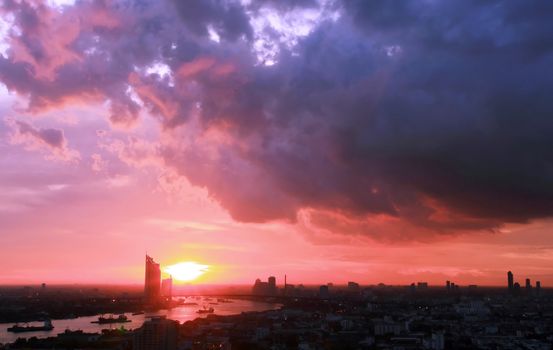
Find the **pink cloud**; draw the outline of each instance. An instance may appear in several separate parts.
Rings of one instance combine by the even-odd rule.
[[[23,145],[28,150],[39,151],[46,154],[46,159],[53,159],[68,162],[78,162],[80,159],[80,153],[76,150],[69,148],[63,130],[52,128],[37,128],[30,124],[22,121],[11,120],[7,120],[7,125],[12,129],[9,138],[10,143],[17,145]]]
[[[163,168],[163,160],[161,156],[161,147],[159,143],[149,141],[133,136],[128,136],[126,142],[118,139],[106,140],[101,140],[100,145],[101,149],[117,156],[117,158],[127,165],[137,168],[151,167],[158,168]]]
[[[18,28],[21,32],[16,34],[11,42],[11,55],[14,62],[30,63],[36,78],[44,80],[55,80],[56,71],[61,67],[67,64],[82,60],[82,54],[71,47],[75,42],[83,30],[94,28],[113,28],[118,25],[118,20],[103,6],[98,3],[83,4],[83,6],[73,7],[68,7],[61,13],[39,1],[29,2],[25,1],[17,2],[7,1],[2,12],[12,12],[21,22]]]
[[[100,154],[95,153],[91,155],[91,169],[95,172],[101,172],[106,169],[107,163]]]

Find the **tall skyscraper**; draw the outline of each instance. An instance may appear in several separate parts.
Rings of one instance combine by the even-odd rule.
[[[178,327],[179,323],[173,320],[168,320],[163,316],[157,316],[145,322],[141,327],[134,331],[133,338],[133,350],[176,350],[177,348]]]
[[[512,272],[510,271],[509,270],[507,274],[508,280],[508,289],[511,293],[513,291],[514,285],[514,277]]]
[[[161,279],[161,272],[159,264],[154,261],[150,256],[146,255],[145,268],[145,298],[147,302],[152,303],[159,301],[160,297]]]
[[[161,287],[161,294],[164,299],[166,299],[170,301],[172,298],[172,287],[173,283],[171,275],[169,278],[165,279],[162,280]]]
[[[525,288],[528,293],[530,291],[532,287],[531,285],[531,281],[528,277],[525,282]]]

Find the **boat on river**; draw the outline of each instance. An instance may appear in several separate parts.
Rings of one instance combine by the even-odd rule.
[[[10,332],[19,333],[24,332],[45,331],[50,331],[54,329],[54,327],[49,319],[45,320],[43,325],[41,326],[20,326],[17,324],[11,327],[7,328],[7,331]]]
[[[113,314],[108,317],[102,317],[104,316],[99,317],[97,321],[93,321],[90,323],[107,324],[119,323],[123,323],[132,322],[124,315],[122,314],[117,317],[113,317]]]

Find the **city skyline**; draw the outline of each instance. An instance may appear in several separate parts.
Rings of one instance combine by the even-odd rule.
[[[160,264],[156,263],[154,259],[146,254],[145,258],[144,277],[145,275],[143,299],[148,303],[153,304],[161,302],[162,297],[168,297],[169,302],[172,297],[172,291],[173,279],[171,275],[167,278],[162,278]],[[302,290],[305,286],[300,280],[297,284],[289,284],[286,273],[284,278],[280,281],[274,276],[268,276],[266,283],[259,278],[256,278],[251,289],[251,295],[256,296],[278,296],[289,297],[297,293],[301,294]],[[334,283],[331,281],[320,286],[319,296],[325,295],[329,293],[329,288],[342,287],[347,287],[347,290],[357,293],[361,292],[361,287],[367,288],[354,281],[349,281],[342,285]],[[520,294],[522,286],[515,278],[515,274],[510,269],[506,274],[507,276],[506,283],[502,286],[506,293],[513,295]],[[440,286],[448,292],[458,291],[462,287],[472,291],[479,286],[475,284],[470,284],[461,286],[453,281],[447,280]],[[539,294],[542,286],[539,280],[535,281],[533,286],[531,278],[523,277],[525,282],[524,289],[524,293],[529,294],[535,293]],[[438,285],[433,285],[423,281],[419,281],[410,283],[409,287],[413,290],[419,289],[426,290],[429,286],[438,287]],[[377,287],[382,287],[387,286],[383,283],[378,283]],[[484,285],[483,287],[500,287],[498,286],[488,286]],[[390,285],[387,287],[395,287],[398,285]],[[162,270],[167,271],[167,267]],[[374,284],[369,286],[374,287]]]
[[[172,276],[170,285],[250,285],[258,278],[288,276],[289,284],[368,284],[407,285],[421,281],[442,287],[448,280],[456,285],[505,286],[505,272],[512,270],[521,289],[539,280],[545,289],[553,285],[553,134],[551,89],[553,81],[549,15],[553,9],[547,2],[531,0],[522,3],[453,1],[263,0],[128,0],[83,1],[65,0],[7,0],[0,3],[0,247],[0,285],[59,284],[143,284],[145,251],[161,266],[160,279]]]

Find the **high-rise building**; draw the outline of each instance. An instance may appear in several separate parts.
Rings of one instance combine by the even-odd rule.
[[[172,291],[173,281],[171,275],[169,278],[165,279],[162,280],[161,285],[161,296],[170,301],[172,298]]]
[[[512,272],[510,271],[507,272],[508,284],[508,289],[511,293],[513,291],[514,285],[514,277]]]
[[[451,287],[451,283],[448,279],[446,282],[446,290],[449,291],[450,291]]]
[[[541,288],[541,283],[540,281],[536,281],[536,294],[540,294]]]
[[[150,256],[146,255],[145,270],[145,298],[147,302],[154,303],[160,300],[161,277],[161,272],[159,264],[154,261]]]
[[[278,290],[276,284],[276,279],[274,276],[270,276],[268,279],[268,285],[269,295],[276,295]]]
[[[134,331],[133,338],[133,350],[177,350],[177,345],[178,329],[179,323],[173,320],[169,320],[164,316],[156,316],[145,322],[141,327]]]
[[[517,282],[515,282],[513,286],[513,293],[515,294],[519,294],[520,292],[520,284]]]
[[[527,292],[531,292],[530,291],[532,287],[531,285],[531,281],[528,277],[525,282],[525,288]]]

